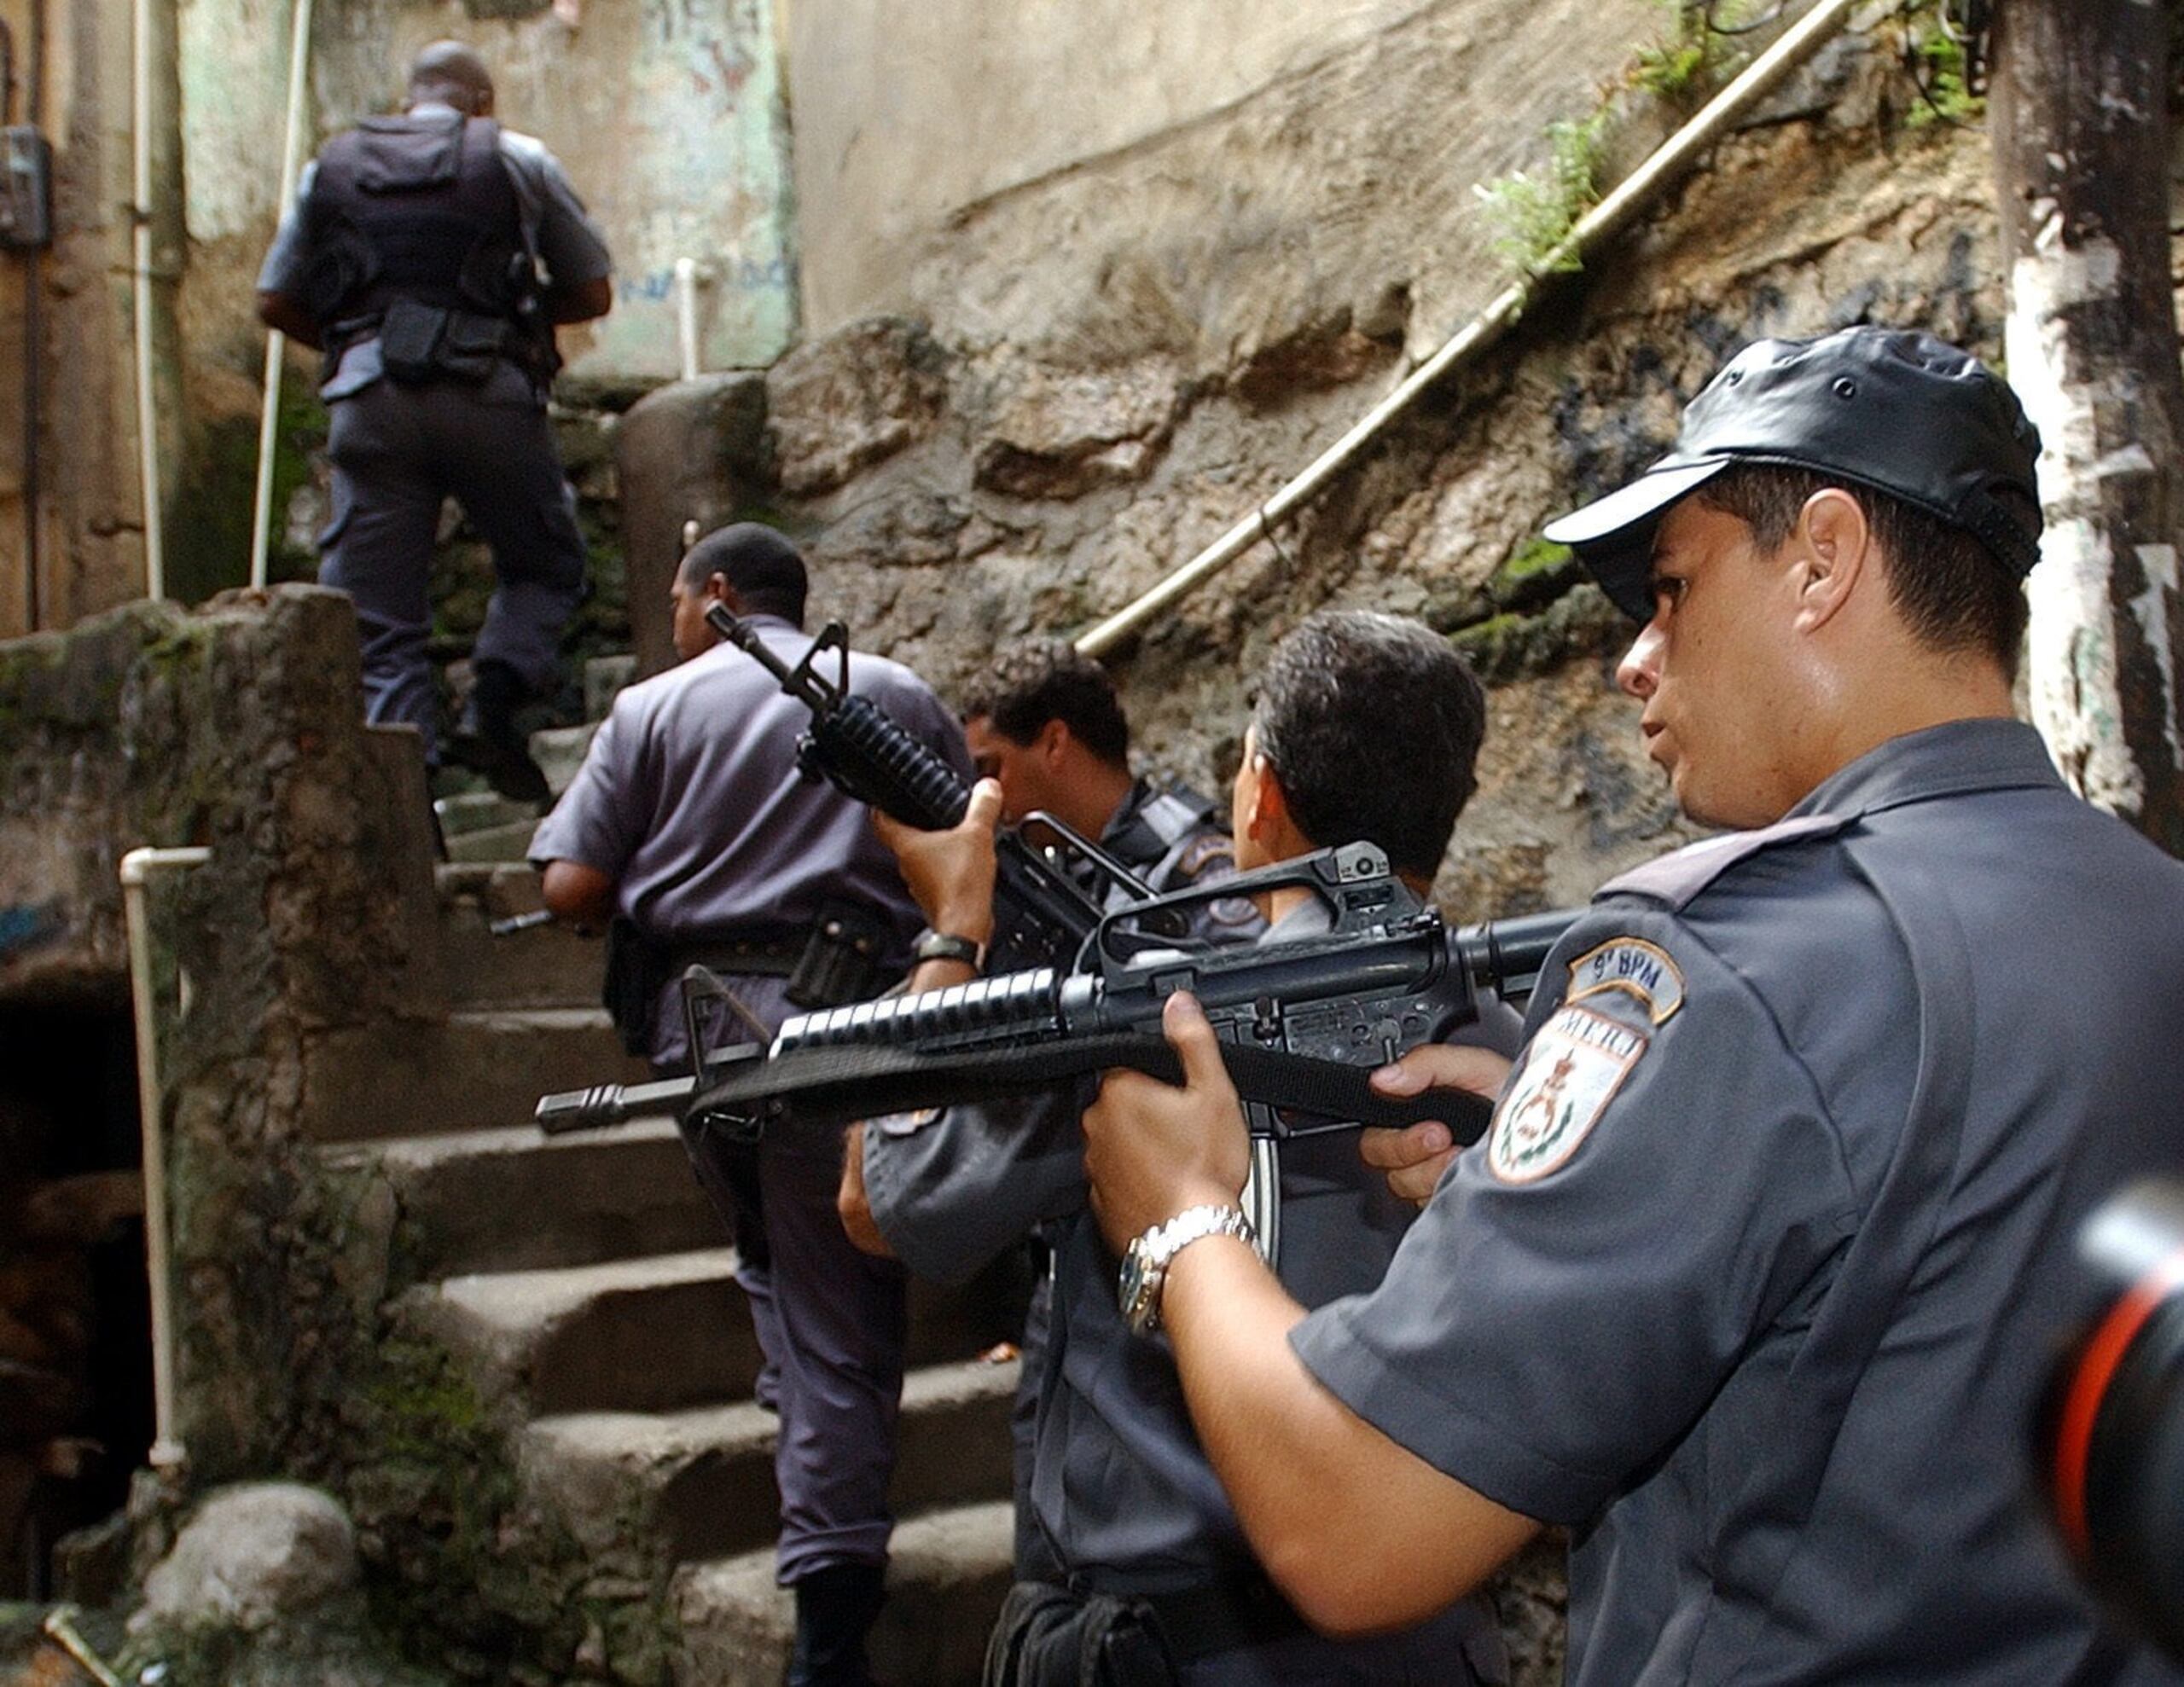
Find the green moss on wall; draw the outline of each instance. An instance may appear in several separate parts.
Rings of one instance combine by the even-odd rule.
[[[248,582],[258,449],[258,420],[239,416],[199,424],[189,441],[166,532],[167,585],[171,596],[191,604]],[[328,413],[307,382],[292,377],[285,382],[276,425],[268,571],[272,581],[314,579],[317,562],[310,552],[290,545],[285,535],[285,514],[292,497],[309,476],[311,455],[324,447]]]

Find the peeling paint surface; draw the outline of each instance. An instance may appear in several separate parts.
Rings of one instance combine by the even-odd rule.
[[[2028,686],[2032,715],[2065,776],[2089,800],[2117,813],[2135,814],[2144,805],[2144,780],[2126,743],[2110,583],[2114,559],[2108,536],[2087,514],[2099,507],[2099,481],[2153,470],[2142,449],[2103,452],[2096,415],[2120,395],[2091,389],[2067,367],[2065,316],[2073,307],[2115,297],[2121,258],[2113,243],[2100,241],[2077,251],[2038,249],[2018,258],[2013,269],[2005,339],[2010,380],[2043,438],[2037,478],[2048,521],[2041,563],[2029,577]]]
[[[2177,551],[2173,545],[2140,545],[2135,553],[2147,579],[2146,589],[2130,601],[2130,610],[2141,628],[2161,676],[2165,697],[2176,696],[2177,675],[2174,645],[2170,635],[2171,615],[2178,601],[2180,587]],[[2174,716],[2164,716],[2161,724],[2173,764],[2184,765],[2184,745],[2180,745]]]
[[[563,352],[573,374],[610,379],[672,377],[680,367],[674,267],[683,258],[698,265],[697,317],[701,363],[711,368],[767,365],[790,343],[797,319],[786,113],[772,0],[619,0],[612,7],[549,9],[519,21],[479,21],[456,0],[361,0],[317,9],[310,67],[314,121],[305,150],[361,117],[396,108],[403,67],[429,40],[451,35],[473,42],[495,72],[499,114],[510,127],[537,136],[556,153],[607,235],[616,262],[616,308],[603,322],[562,333]],[[290,0],[180,0],[182,114],[189,229],[197,241],[235,240],[262,251],[276,221],[291,16]]]

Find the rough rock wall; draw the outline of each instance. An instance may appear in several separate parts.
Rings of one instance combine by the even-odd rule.
[[[1417,347],[1500,287],[1472,185],[1539,159],[1548,123],[1589,110],[1598,84],[1671,22],[1656,0],[1335,0],[1302,8],[1211,0],[1181,8],[1101,0],[1057,9],[999,0],[832,0],[787,9],[805,321],[816,332],[879,310],[924,317],[943,341],[1079,366],[1165,357],[1188,379],[1226,377],[1242,357],[1304,329],[1344,322]]]
[[[1736,137],[1596,271],[1542,302],[1502,351],[1420,404],[1273,545],[1252,551],[1116,658],[1142,748],[1153,761],[1212,789],[1232,765],[1252,670],[1273,641],[1316,606],[1362,605],[1417,613],[1458,637],[1496,683],[1483,780],[1440,886],[1463,916],[1564,904],[1687,836],[1612,684],[1623,629],[1595,591],[1533,539],[1544,519],[1629,473],[1664,447],[1679,407],[1732,346],[1758,333],[1805,333],[1862,319],[1918,325],[1994,354],[2002,312],[1983,136],[1904,121],[1914,93],[1877,55],[1846,38]],[[1124,602],[1240,519],[1351,423],[1397,374],[1398,345],[1333,322],[1207,374],[1165,350],[1103,362],[1067,333],[998,345],[952,341],[935,326],[893,320],[856,325],[793,352],[769,374],[770,438],[787,518],[810,541],[825,608],[947,686],[998,641],[1082,628]]]
[[[49,1000],[64,992],[119,998],[126,976],[118,856],[136,844],[206,845],[207,864],[154,881],[154,971],[170,1015],[161,1051],[166,1083],[183,1423],[195,1474],[205,1479],[323,1459],[338,1436],[342,1380],[360,1361],[343,1307],[375,1305],[370,1285],[344,1283],[347,1262],[386,1245],[317,1167],[306,1104],[313,1061],[320,1048],[362,1026],[446,1017],[429,930],[433,906],[421,755],[407,735],[366,732],[357,717],[354,615],[339,593],[293,587],[259,599],[240,594],[195,615],[148,604],[117,611],[77,631],[0,645],[0,822],[15,939],[0,954],[0,1006]]]

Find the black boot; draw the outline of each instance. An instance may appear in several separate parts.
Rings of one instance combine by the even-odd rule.
[[[885,1565],[843,1562],[808,1573],[792,1584],[796,1603],[796,1638],[787,1676],[787,1687],[873,1687],[864,1650],[865,1638],[884,1601]]]
[[[545,774],[530,754],[526,737],[516,726],[515,713],[529,694],[521,677],[507,664],[489,659],[477,663],[473,685],[447,751],[448,758],[485,776],[494,791],[506,798],[543,808],[553,795]]]

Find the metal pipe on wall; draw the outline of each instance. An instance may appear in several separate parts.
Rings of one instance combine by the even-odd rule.
[[[158,1007],[154,994],[147,885],[154,873],[197,867],[209,860],[210,849],[198,846],[171,849],[138,848],[126,853],[120,862],[134,1015],[145,1198],[146,1241],[154,1378],[154,1440],[148,1458],[154,1469],[166,1470],[183,1464],[186,1453],[177,1433],[174,1399],[176,1355],[172,1306],[171,1252],[166,1185],[162,1087],[158,1051]]]
[[[263,380],[263,397],[253,519],[250,583],[261,588],[268,583],[272,498],[282,382],[285,362],[286,336],[276,328],[268,331]],[[292,18],[292,33],[283,157],[277,215],[289,215],[300,172],[299,141],[304,122],[313,0],[295,0]]]
[[[135,0],[132,21],[132,120],[133,125],[132,217],[133,310],[140,482],[143,513],[147,596],[155,600],[166,597],[157,409],[154,376],[152,245],[152,145],[151,129],[153,55],[151,51],[152,0]]]
[[[1432,385],[1491,346],[1518,320],[1542,276],[1570,266],[1614,235],[1656,193],[1838,31],[1862,0],[1821,0],[1574,226],[1526,275],[1511,285],[1304,470],[1214,542],[1120,611],[1092,627],[1076,641],[1077,650],[1095,657],[1104,654],[1271,533],[1274,526],[1310,498]]]

